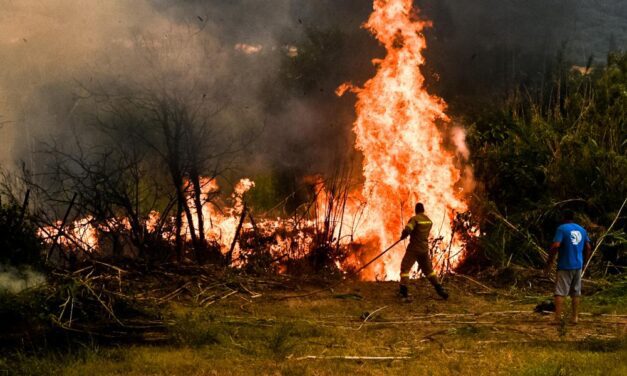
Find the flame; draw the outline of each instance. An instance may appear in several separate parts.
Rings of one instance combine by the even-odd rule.
[[[254,182],[246,178],[240,180],[235,186],[231,198],[233,201],[233,206],[223,211],[218,210],[216,205],[210,199],[220,190],[216,179],[202,177],[200,180],[203,226],[206,239],[216,242],[220,245],[222,253],[226,253],[230,248],[232,242],[235,237],[235,233],[242,213],[244,209],[244,204],[243,197],[246,192],[255,186]],[[192,214],[194,228],[197,232],[198,226],[198,222],[197,209],[193,197],[193,192],[189,192],[187,198],[187,203],[191,210]],[[183,229],[188,240],[191,239],[190,229],[186,218],[184,216],[183,221]]]
[[[455,167],[454,154],[444,148],[442,133],[436,123],[450,121],[445,113],[446,103],[440,98],[429,94],[424,87],[425,80],[420,70],[425,61],[422,51],[427,47],[423,31],[430,23],[416,18],[412,8],[412,0],[374,0],[373,12],[365,25],[385,48],[388,54],[382,59],[376,59],[372,62],[378,66],[377,73],[360,88],[342,85],[335,92],[341,94],[349,89],[357,94],[356,113],[357,117],[353,129],[356,136],[356,148],[363,153],[363,170],[364,182],[362,193],[368,204],[363,223],[358,230],[356,240],[365,242],[382,249],[397,240],[405,223],[413,214],[413,207],[416,202],[423,202],[427,213],[434,223],[432,235],[441,235],[445,241],[440,244],[440,254],[448,250],[450,255],[457,255],[449,261],[454,264],[459,256],[462,244],[453,238],[451,246],[451,224],[456,212],[465,212],[467,208],[461,189],[456,186],[461,176],[459,169]],[[404,251],[400,245],[378,261],[361,276],[366,279],[379,279],[398,280],[400,276],[400,264]],[[463,144],[463,138],[457,135],[456,142]]]
[[[200,178],[203,227],[206,240],[217,243],[223,255],[227,253],[233,244],[233,266],[240,267],[244,265],[239,256],[241,251],[238,241],[233,243],[239,223],[246,207],[243,195],[256,185],[252,180],[245,178],[235,184],[231,197],[232,205],[218,209],[217,203],[212,202],[220,190],[217,181],[211,178]],[[241,231],[246,232],[256,231],[260,238],[274,238],[273,243],[268,247],[272,257],[283,256],[292,259],[302,258],[311,250],[314,239],[312,232],[316,225],[313,219],[275,218],[258,218],[255,229],[250,220],[243,223]],[[43,226],[38,229],[38,235],[49,245],[55,241],[66,250],[93,252],[103,252],[102,235],[111,230],[131,230],[130,221],[125,217],[107,219],[97,224],[93,217],[88,215],[63,226],[61,221],[56,221],[53,226]],[[187,194],[186,201],[191,211],[194,230],[198,231],[198,213],[189,182],[185,182]],[[152,210],[144,220],[144,226],[148,232],[156,232],[162,219],[161,213]],[[191,228],[183,215],[181,231],[187,240],[191,240]],[[166,242],[174,240],[174,233],[165,230],[161,235]],[[285,271],[285,266],[277,265],[278,269]],[[63,231],[58,230],[62,227]]]
[[[63,232],[58,229],[62,227],[62,221],[56,221],[54,226],[46,226],[39,228],[37,232],[39,236],[51,244],[54,238],[58,244],[70,248],[77,246],[88,252],[93,252],[98,249],[99,244],[98,229],[93,225],[93,216],[87,216],[73,222],[69,225],[63,227]]]
[[[302,258],[318,244],[320,231],[324,230],[326,243],[338,242],[351,252],[342,260],[334,260],[335,267],[346,273],[348,267],[357,268],[397,240],[405,224],[413,214],[413,207],[416,202],[423,202],[427,213],[434,223],[432,235],[443,240],[437,243],[433,257],[435,269],[440,270],[446,265],[453,267],[463,255],[462,241],[453,236],[451,224],[456,214],[468,211],[464,196],[473,188],[472,170],[467,166],[460,170],[456,165],[456,154],[443,146],[443,132],[437,125],[447,123],[446,104],[441,98],[431,95],[425,89],[420,66],[424,64],[423,50],[427,47],[423,31],[430,22],[418,20],[412,10],[412,0],[375,0],[373,12],[365,25],[385,48],[388,54],[382,59],[374,59],[378,72],[360,88],[345,83],[338,88],[335,94],[342,95],[349,90],[357,94],[355,123],[356,147],[363,155],[363,185],[360,190],[348,193],[348,187],[335,186],[326,189],[322,177],[313,177],[310,182],[317,193],[313,218],[258,218],[253,226],[252,219],[242,222],[242,231],[254,231],[259,238],[274,238],[270,251],[273,257]],[[256,185],[249,179],[241,179],[234,187],[230,207],[212,202],[218,197],[219,187],[214,178],[200,178],[200,208],[196,204],[190,182],[185,183],[187,205],[191,211],[195,232],[199,229],[197,212],[201,209],[205,238],[219,245],[223,255],[233,247],[233,267],[243,266],[239,244],[233,242],[240,223],[245,218],[247,208],[243,196]],[[115,218],[97,228],[90,216],[67,225],[57,241],[69,249],[76,245],[91,252],[100,247],[99,233],[106,231],[105,227],[131,229],[127,218]],[[405,250],[398,246],[361,273],[362,278],[368,280],[399,280],[400,263]],[[453,126],[450,141],[457,148],[457,158],[468,159],[464,130]],[[155,232],[162,221],[159,212],[151,211],[143,223],[149,232]],[[53,226],[41,228],[40,236],[51,243],[57,236],[61,222]],[[239,44],[234,47],[245,53],[258,53],[262,47]],[[191,227],[184,215],[182,232],[187,239],[191,238]],[[167,231],[161,235],[170,242],[175,236]],[[286,266],[278,264],[279,271],[287,271]]]

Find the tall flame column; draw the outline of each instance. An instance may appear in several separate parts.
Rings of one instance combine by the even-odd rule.
[[[453,154],[442,147],[442,136],[436,125],[437,120],[447,121],[444,100],[426,92],[420,66],[425,63],[422,53],[426,46],[423,30],[429,23],[416,19],[412,9],[412,0],[375,0],[373,12],[365,25],[385,48],[388,54],[382,59],[373,61],[378,67],[376,75],[364,84],[363,88],[357,88],[356,119],[354,130],[356,137],[356,148],[363,153],[363,174],[365,179],[363,193],[369,205],[363,230],[363,238],[375,238],[381,247],[393,243],[399,236],[403,226],[401,212],[406,220],[413,212],[413,204],[417,201],[423,202],[429,215],[435,224],[434,231],[438,231],[440,222],[444,221],[441,233],[447,243],[451,241],[450,221],[456,211],[466,211],[466,204],[454,188],[460,177],[460,172],[454,165]],[[384,258],[370,272],[381,278],[395,280],[399,278],[399,266],[404,251],[399,247]],[[460,246],[454,243],[453,252]],[[364,276],[371,280],[374,275]]]

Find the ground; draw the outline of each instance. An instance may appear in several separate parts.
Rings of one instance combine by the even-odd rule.
[[[611,287],[587,285],[589,294],[584,299],[580,322],[577,326],[552,324],[552,314],[533,313],[535,305],[550,295],[550,283],[531,285],[516,279],[510,287],[490,280],[457,276],[447,278],[445,283],[452,296],[448,301],[440,300],[425,280],[417,280],[412,286],[413,302],[404,304],[396,296],[397,284],[392,282],[344,282],[320,290],[319,286],[291,284],[284,288],[278,281],[241,283],[237,289],[224,285],[217,293],[221,299],[204,302],[190,298],[166,296],[162,305],[173,340],[148,344],[102,345],[87,342],[82,350],[0,356],[0,369],[8,369],[10,374],[123,375],[334,375],[338,374],[375,375],[401,374],[432,375],[482,374],[491,375],[627,375],[627,309],[624,279]]]

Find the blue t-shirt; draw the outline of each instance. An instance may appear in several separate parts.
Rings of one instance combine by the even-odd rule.
[[[591,242],[584,228],[575,223],[566,223],[559,226],[556,231],[553,242],[559,242],[560,244],[558,256],[558,270],[572,270],[581,269],[583,266],[583,251],[585,242]]]

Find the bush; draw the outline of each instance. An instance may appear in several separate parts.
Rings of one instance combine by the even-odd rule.
[[[16,266],[27,265],[40,266],[42,262],[42,245],[40,240],[37,236],[35,228],[24,214],[19,206],[15,205],[0,206],[0,264],[6,264]]]
[[[493,216],[486,215],[480,229],[487,234],[482,241],[483,256],[500,266],[509,261],[538,266],[542,262],[530,240],[542,247],[547,247],[559,222],[561,210],[566,207],[573,209],[578,213],[577,221],[587,227],[594,242],[608,228],[625,198],[627,173],[627,53],[609,55],[606,66],[594,67],[584,74],[571,70],[567,63],[559,61],[545,79],[549,84],[521,88],[495,107],[486,109],[469,119],[468,141],[473,152],[472,161],[479,186],[480,206],[488,212],[498,212],[522,230],[517,233]],[[624,219],[615,226],[616,231],[625,227]],[[627,244],[622,240],[618,247],[624,249]],[[611,239],[625,239],[617,233]]]

